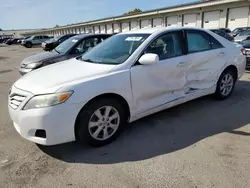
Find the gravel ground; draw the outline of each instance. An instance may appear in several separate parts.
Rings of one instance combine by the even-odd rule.
[[[26,49],[22,46],[0,46],[0,187],[54,187],[105,188],[144,188],[155,187],[159,188],[198,187],[206,187],[245,188],[250,187],[250,96],[250,73],[246,72],[243,78],[238,82],[231,98],[225,101],[217,101],[211,96],[202,98],[164,111],[140,120],[127,126],[126,130],[120,138],[111,144],[101,148],[82,147],[76,143],[72,143],[49,147],[42,147],[21,138],[15,130],[9,117],[7,107],[7,99],[9,88],[19,78],[18,67],[22,59],[32,54],[43,51],[39,48]]]

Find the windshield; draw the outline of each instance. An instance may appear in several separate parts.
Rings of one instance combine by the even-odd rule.
[[[73,47],[80,39],[78,38],[70,38],[63,42],[54,49],[54,51],[59,52],[57,53],[63,54],[65,53]]]
[[[97,63],[104,64],[120,64],[127,60],[133,53],[145,40],[150,34],[118,34],[106,40],[98,45],[88,52],[83,55],[81,59],[84,61]]]
[[[250,30],[247,30],[242,32],[238,35],[241,36],[250,35]]]

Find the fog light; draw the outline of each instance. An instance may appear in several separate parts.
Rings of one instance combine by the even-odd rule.
[[[46,138],[46,131],[44,130],[36,130],[35,135],[36,137],[45,138]]]

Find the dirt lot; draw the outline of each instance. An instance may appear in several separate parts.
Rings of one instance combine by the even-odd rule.
[[[250,186],[250,74],[246,73],[243,78],[239,81],[231,98],[225,101],[217,101],[212,97],[205,97],[151,116],[138,121],[129,125],[122,136],[112,144],[101,148],[82,147],[75,143],[66,144],[50,147],[39,147],[35,144],[21,138],[15,130],[8,115],[7,104],[8,91],[12,84],[19,78],[18,67],[23,58],[43,50],[39,48],[26,49],[20,46],[0,47],[0,187],[64,187],[99,188],[103,187],[128,188],[167,187],[171,188],[180,187],[205,187],[246,188]]]

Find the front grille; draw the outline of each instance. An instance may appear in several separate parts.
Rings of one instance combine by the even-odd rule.
[[[21,95],[13,93],[13,95],[12,93],[9,97],[9,104],[13,109],[17,109],[22,103],[25,99],[27,97],[22,95]]]

